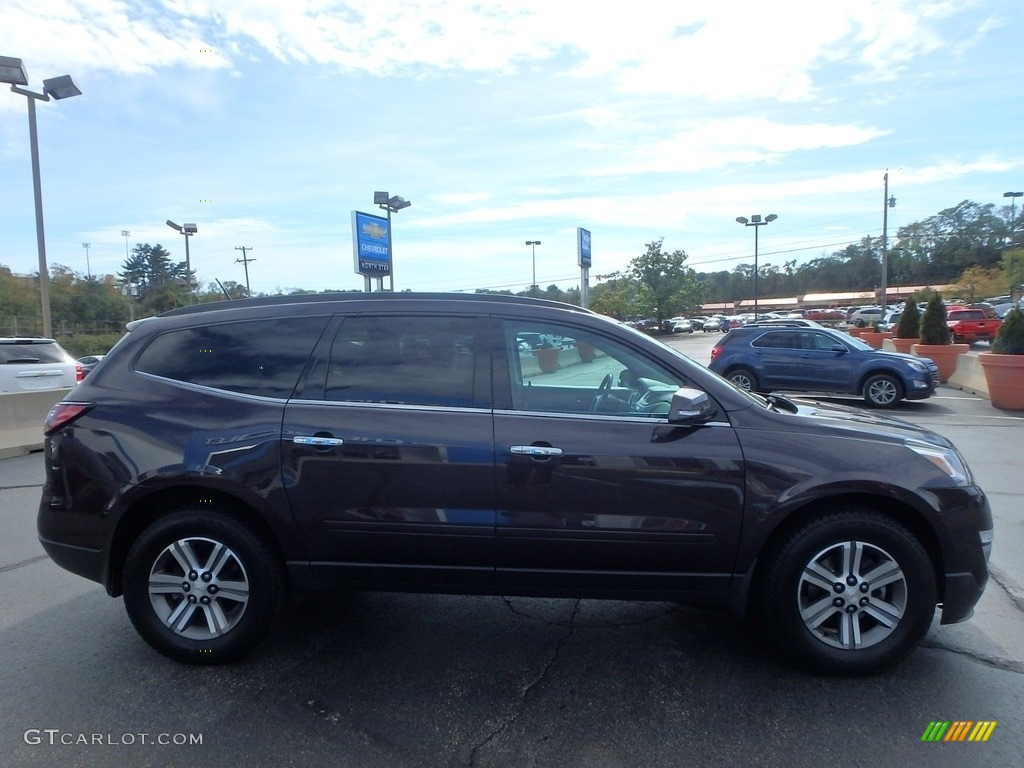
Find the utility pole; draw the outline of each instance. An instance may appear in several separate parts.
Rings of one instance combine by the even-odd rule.
[[[881,248],[881,265],[882,267],[880,304],[882,311],[879,319],[884,322],[887,302],[887,274],[888,270],[887,255],[887,230],[888,208],[895,207],[896,201],[895,197],[889,195],[888,176],[888,170],[887,168],[884,178],[883,211],[883,228]]]
[[[245,271],[247,298],[251,298],[251,291],[249,286],[248,263],[256,259],[247,258],[246,253],[254,248],[242,246],[243,247],[235,247],[235,250],[241,251],[243,255],[241,259],[236,259],[236,263],[243,263]]]

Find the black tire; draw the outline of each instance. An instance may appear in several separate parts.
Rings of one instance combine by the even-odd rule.
[[[862,391],[863,398],[869,406],[881,408],[888,408],[896,406],[904,397],[903,386],[897,378],[888,374],[877,374],[869,377],[865,382]]]
[[[753,392],[758,391],[758,381],[756,376],[750,369],[743,367],[739,367],[731,370],[725,375],[727,379],[742,389]]]
[[[790,535],[767,560],[760,584],[760,616],[778,647],[800,665],[821,674],[860,675],[876,673],[900,661],[916,647],[930,627],[937,600],[936,574],[922,544],[902,525],[878,513],[849,507],[817,519]]]
[[[124,603],[130,619],[142,638],[160,653],[180,662],[207,665],[231,663],[246,654],[265,637],[285,599],[285,580],[280,560],[256,533],[234,517],[209,510],[185,508],[160,519],[142,533],[131,547],[124,569]]]

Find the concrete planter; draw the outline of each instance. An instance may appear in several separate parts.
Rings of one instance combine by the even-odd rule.
[[[983,369],[991,402],[994,407],[1013,410],[1024,410],[1024,355],[999,354],[988,352],[983,352],[978,354],[978,359]]]
[[[537,357],[541,373],[552,373],[558,371],[560,367],[559,362],[559,358],[560,350],[556,348],[545,348],[533,350],[533,355]]]
[[[875,349],[881,349],[884,340],[893,338],[894,334],[893,332],[881,332],[867,331],[861,333],[859,338],[870,346]]]
[[[939,379],[940,383],[945,383],[956,370],[958,357],[967,352],[970,348],[968,344],[961,344],[931,345],[919,343],[912,345],[911,352],[916,356],[933,360],[938,367]]]
[[[894,347],[897,352],[907,354],[911,353],[911,347],[914,345],[919,344],[919,338],[899,338],[894,336],[891,340]]]

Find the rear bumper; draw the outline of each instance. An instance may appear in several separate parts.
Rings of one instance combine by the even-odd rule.
[[[75,574],[105,585],[106,565],[106,559],[102,550],[72,545],[47,539],[40,536],[39,540],[44,550],[57,565]]]

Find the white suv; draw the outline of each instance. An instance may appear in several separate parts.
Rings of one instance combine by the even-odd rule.
[[[68,354],[54,339],[38,338],[7,337],[0,339],[0,393],[5,393],[40,390],[70,389],[83,379],[83,366]]]

